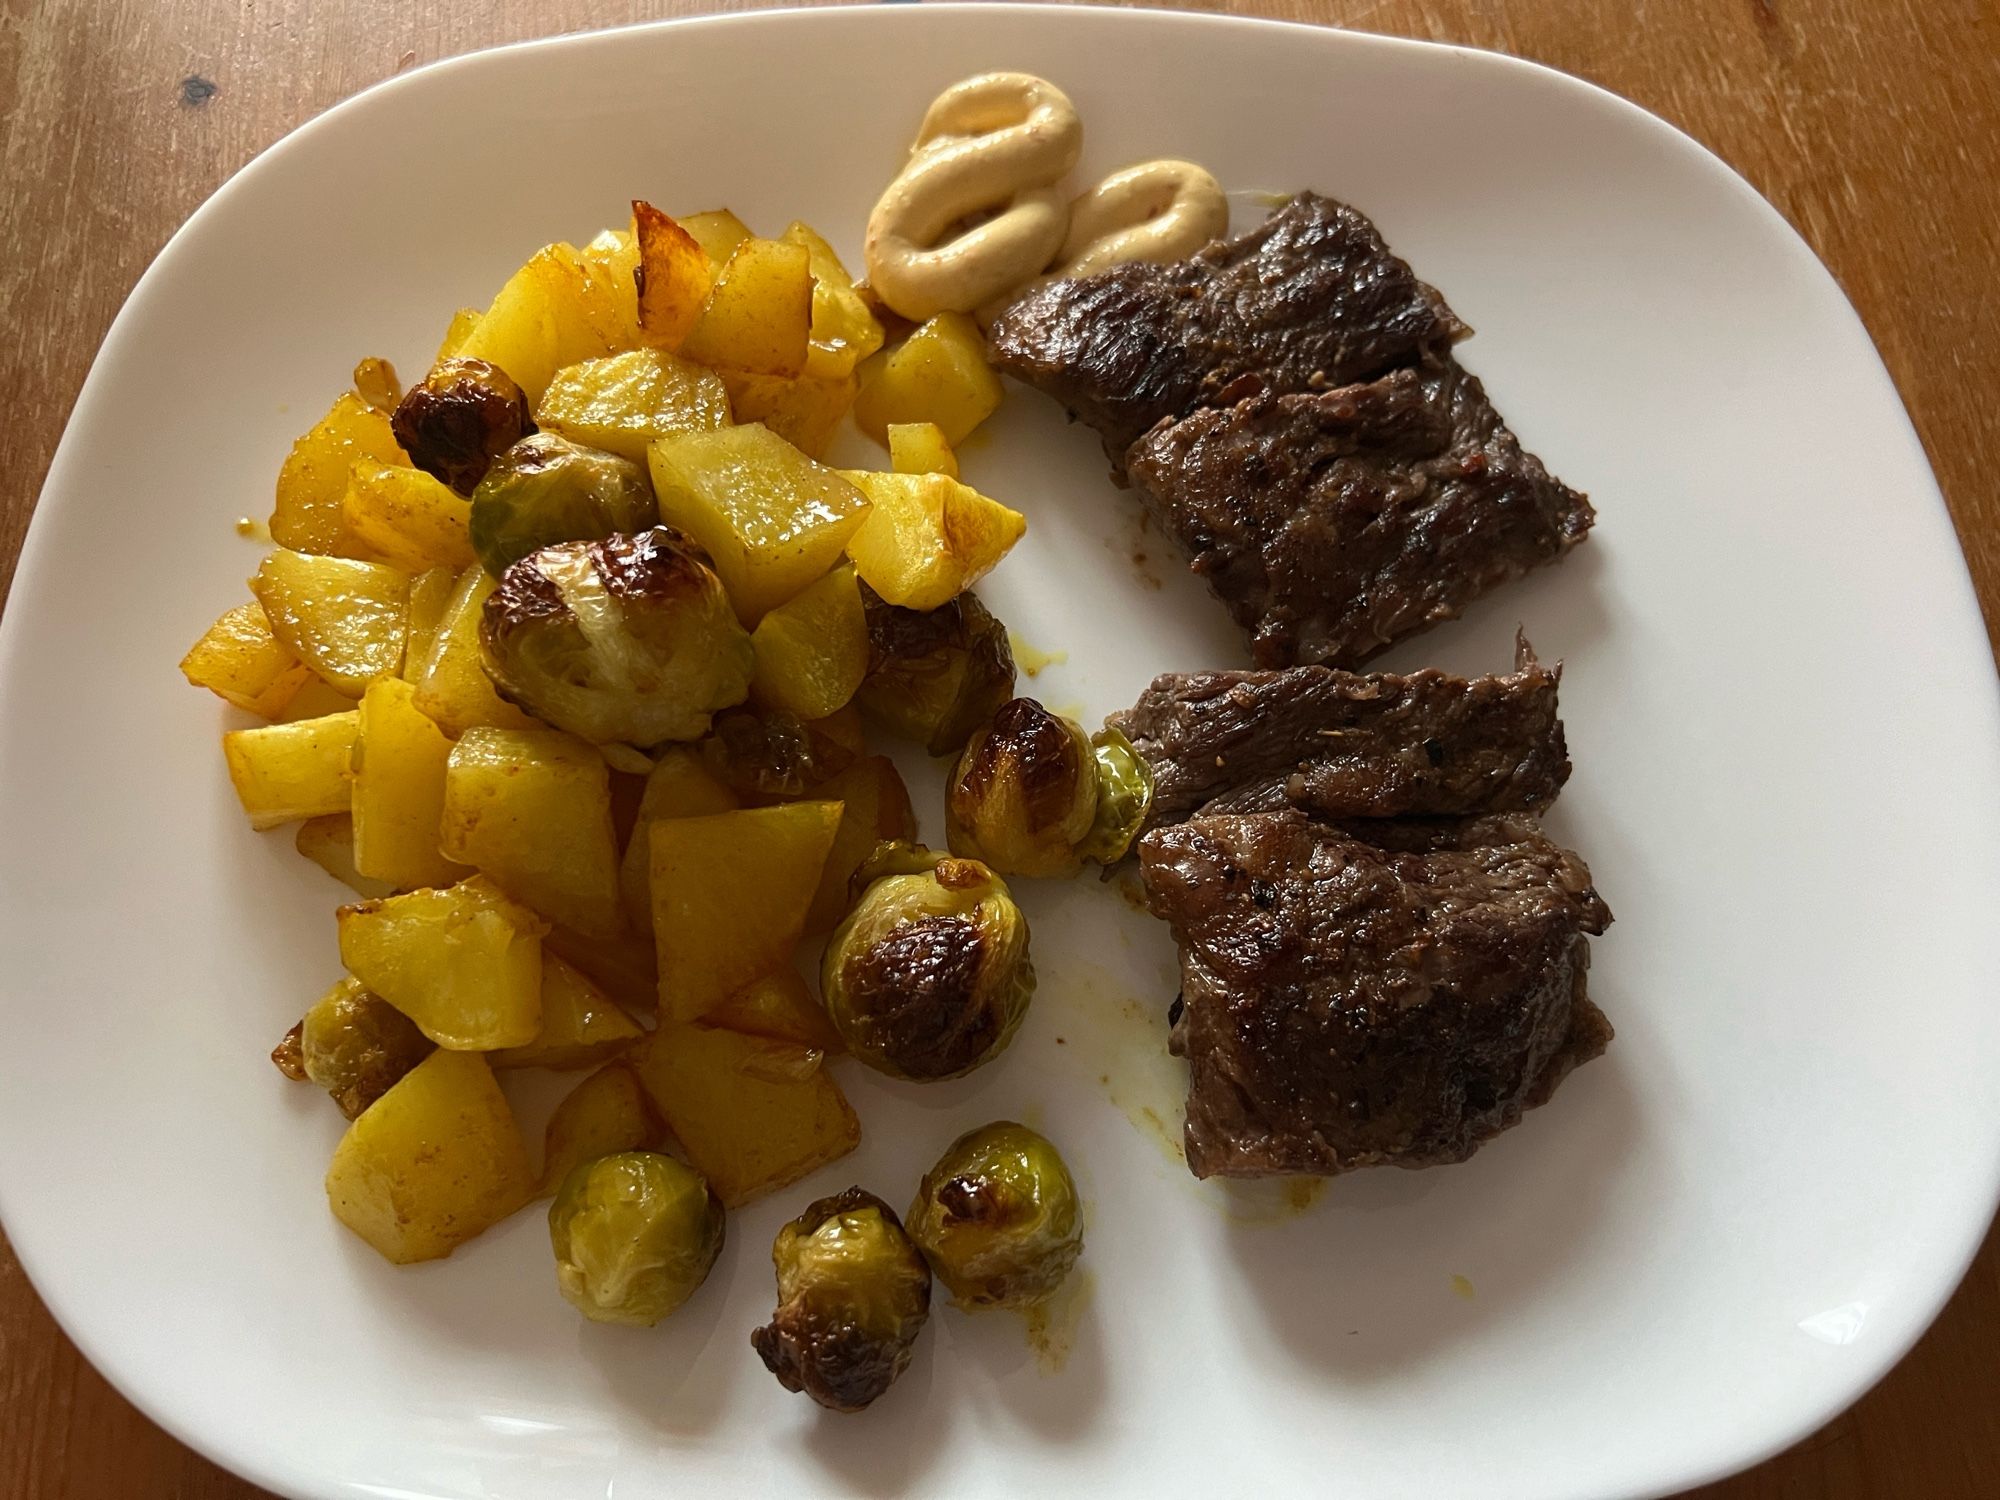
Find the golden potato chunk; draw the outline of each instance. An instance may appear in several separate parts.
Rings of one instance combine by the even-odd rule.
[[[409,575],[395,568],[349,559],[280,549],[268,555],[249,584],[278,640],[336,689],[355,698],[376,678],[395,675],[401,667],[407,640]]]
[[[718,275],[699,316],[679,347],[685,357],[713,367],[787,377],[799,376],[805,369],[813,312],[813,284],[809,252],[804,245],[752,238],[740,242]]]
[[[872,501],[868,517],[848,540],[848,552],[861,579],[888,603],[918,610],[936,609],[973,585],[998,563],[1027,529],[1023,515],[944,475],[851,471],[847,475]]]
[[[789,964],[840,820],[841,804],[815,801],[656,821],[650,825],[652,906],[662,1014],[682,1021],[697,1019],[740,988]]]
[[[280,471],[269,529],[273,542],[296,551],[370,559],[376,555],[347,527],[343,505],[353,463],[360,461],[407,466],[409,460],[392,433],[389,417],[349,391],[337,399],[326,417],[295,442]]]
[[[640,248],[633,231],[606,229],[593,238],[580,252],[591,278],[599,284],[604,304],[613,310],[617,331],[612,343],[613,349],[631,349],[645,342],[640,328],[637,275],[640,262]]]
[[[805,980],[792,968],[786,967],[735,992],[705,1018],[703,1024],[824,1052],[843,1051],[842,1040]]]
[[[450,736],[457,737],[478,726],[523,730],[540,726],[538,721],[499,697],[482,664],[479,630],[484,603],[498,584],[482,567],[471,567],[458,580],[420,669],[416,674],[416,704]]]
[[[891,423],[932,422],[944,432],[946,441],[955,448],[998,407],[1003,393],[999,379],[986,362],[983,339],[976,324],[964,314],[948,311],[923,323],[909,338],[864,372],[854,410],[861,430],[886,445],[886,429]]]
[[[461,570],[449,568],[432,568],[412,578],[407,613],[407,639],[402,676],[414,685],[420,682],[440,629],[458,584]]]
[[[659,349],[644,348],[568,367],[555,375],[536,414],[540,425],[583,445],[611,452],[643,464],[651,441],[675,432],[718,429],[731,423],[731,402],[722,378],[714,372]]]
[[[537,1180],[509,1106],[482,1057],[440,1050],[431,1054],[353,1121],[336,1150],[325,1180],[333,1215],[394,1264],[441,1258],[527,1203],[534,1195]]]
[[[712,267],[719,269],[729,260],[739,245],[752,236],[752,231],[732,212],[725,208],[679,217],[676,223],[702,248]]]
[[[544,1161],[538,1197],[555,1193],[570,1171],[584,1162],[617,1152],[649,1148],[661,1140],[666,1130],[637,1075],[623,1062],[612,1062],[583,1080],[555,1107],[545,1130]]]
[[[390,565],[415,574],[434,568],[464,569],[475,561],[468,534],[470,502],[429,474],[416,468],[363,461],[353,464],[349,486],[342,502],[342,516],[350,531]]]
[[[658,1006],[658,987],[654,945],[649,921],[642,921],[636,931],[628,931],[614,939],[588,938],[556,925],[544,937],[544,948],[570,964],[599,987],[628,1014],[651,1016]]]
[[[714,814],[734,810],[739,804],[735,794],[706,766],[699,751],[686,745],[669,748],[649,771],[620,867],[620,885],[628,921],[634,930],[650,931],[652,916],[650,873],[651,860],[649,827],[655,820]]]
[[[956,458],[942,430],[935,422],[893,422],[886,428],[893,472],[905,474],[938,473],[957,480],[960,476]]]
[[[761,425],[752,424],[709,432],[684,432],[655,441],[648,453],[661,519],[693,536],[708,552],[740,616],[750,624],[832,568],[867,512],[867,498],[837,472],[815,462]]]
[[[441,361],[458,355],[482,316],[480,308],[460,308],[453,316],[441,341],[435,361]]]
[[[851,372],[822,376],[809,372],[795,378],[724,371],[724,377],[736,421],[761,423],[814,459],[825,453],[854,400],[858,384]]]
[[[806,918],[807,934],[830,932],[853,906],[848,886],[853,873],[881,841],[916,838],[917,824],[908,791],[894,763],[888,757],[876,756],[860,760],[819,787],[815,794],[842,802],[843,813]]]
[[[673,218],[641,199],[632,202],[636,256],[637,326],[644,342],[666,349],[680,348],[699,319],[714,283],[714,274],[708,255],[698,242]]]
[[[621,319],[607,282],[599,278],[574,246],[556,242],[537,252],[500,290],[458,351],[460,357],[486,360],[506,372],[534,404],[538,403],[557,369],[613,352]]]
[[[359,731],[359,713],[351,711],[312,719],[227,732],[222,736],[226,765],[240,802],[256,830],[268,829],[290,821],[348,810],[350,797],[350,757]]]
[[[866,732],[860,709],[852,703],[836,712],[805,724],[807,730],[858,756],[864,755],[867,749]]]
[[[361,875],[355,864],[353,821],[349,814],[331,813],[308,818],[301,823],[295,837],[295,846],[299,853],[366,899],[377,899],[392,894],[394,889],[390,883]]]
[[[751,692],[759,702],[809,720],[828,716],[851,701],[867,673],[869,660],[869,639],[858,583],[852,566],[838,566],[792,599],[766,613],[751,636],[756,662]]]
[[[337,914],[341,959],[358,980],[404,1013],[439,1046],[464,1051],[486,1051],[531,1044],[541,1031],[541,939],[548,925],[531,910],[509,899],[493,884],[476,876],[448,889],[418,891],[341,908]]]
[[[277,722],[291,723],[350,711],[358,707],[359,693],[351,696],[337,690],[316,674],[309,673],[309,679],[291,698],[277,716]]]
[[[496,1069],[533,1066],[565,1071],[603,1062],[643,1034],[638,1024],[586,976],[545,948],[542,957],[541,1028],[536,1040],[523,1047],[495,1050],[488,1058]]]
[[[851,376],[858,362],[877,351],[884,343],[885,332],[830,244],[809,225],[795,220],[780,238],[806,247],[814,284],[810,339],[805,374],[825,378]]]
[[[210,690],[230,704],[268,719],[281,712],[313,674],[273,633],[261,605],[253,602],[229,610],[210,627],[181,660],[180,668],[190,684]]]
[[[855,1148],[860,1139],[859,1122],[847,1100],[811,1050],[718,1028],[666,1022],[626,1057],[692,1165],[703,1174],[726,1206],[734,1208],[795,1181]]]
[[[450,752],[444,780],[441,844],[447,856],[478,868],[499,886],[549,919],[588,937],[613,937],[624,928],[618,885],[618,853],[611,815],[609,769],[594,745],[555,729],[507,730],[477,727],[468,730]]]
[[[413,686],[399,678],[371,683],[359,708],[360,729],[353,756],[352,823],[356,871],[402,889],[449,885],[472,872],[443,855],[440,844],[447,762],[453,747],[434,722],[415,706]]]

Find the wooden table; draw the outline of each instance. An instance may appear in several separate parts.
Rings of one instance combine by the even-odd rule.
[[[1599,82],[1676,122],[1746,174],[1808,238],[1857,304],[1909,405],[1952,507],[1996,644],[2000,639],[2000,436],[2000,18],[1990,0],[1487,0],[1252,0],[1201,7],[1339,24],[1514,52]],[[150,257],[208,194],[261,149],[339,99],[405,68],[498,42],[705,10],[747,8],[688,0],[542,0],[501,8],[416,0],[0,0],[0,242],[0,390],[10,417],[0,425],[0,602],[55,444],[98,341]],[[1758,1470],[1702,1492],[1710,1500],[1836,1500],[1896,1496],[1949,1500],[2000,1496],[2000,1235],[1994,1236],[1937,1326],[1879,1389],[1819,1434]],[[0,1240],[0,1500],[238,1500],[259,1494],[175,1444],[112,1391],[53,1324]]]

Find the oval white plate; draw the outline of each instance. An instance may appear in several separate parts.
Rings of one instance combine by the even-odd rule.
[[[1585,84],[1499,57],[1316,30],[1150,13],[911,7],[724,19],[543,43],[456,61],[376,88],[292,135],[205,205],[151,268],[106,341],[49,475],[0,642],[0,1201],[21,1260],[88,1357],[169,1430],[270,1488],[298,1495],[574,1500],[584,1494],[1252,1494],[1591,1496],[1667,1491],[1757,1459],[1820,1423],[1886,1370],[1934,1315],[1974,1249],[2000,1178],[2000,796],[1994,671],[1947,515],[1882,366],[1831,279],[1768,205],[1684,136]],[[1164,931],[1088,880],[1030,893],[1044,991],[1011,1054],[966,1083],[922,1091],[844,1072],[869,1132],[860,1154],[737,1216],[711,1285],[654,1334],[584,1327],[554,1294],[543,1225],[529,1212],[438,1266],[393,1271],[328,1219],[319,1178],[341,1124],[323,1100],[279,1080],[263,1053],[335,972],[331,885],[276,836],[247,833],[220,766],[217,705],[179,682],[174,661],[255,564],[231,521],[266,511],[278,461],[368,352],[420,370],[452,308],[483,299],[534,246],[617,222],[634,194],[686,211],[727,202],[769,233],[802,215],[847,247],[935,89],[996,65],[1041,71],[1071,90],[1089,126],[1087,172],[1166,152],[1203,160],[1235,189],[1315,187],[1356,202],[1480,332],[1463,352],[1531,447],[1601,507],[1589,546],[1389,659],[1479,669],[1504,663],[1515,622],[1567,666],[1563,698],[1578,772],[1551,823],[1589,858],[1620,919],[1596,950],[1593,985],[1620,1039],[1520,1128],[1451,1171],[1363,1174],[1295,1213],[1276,1194],[1194,1184],[1145,1117],[1175,1118],[1161,1013],[1175,989]],[[837,1419],[779,1391],[746,1346],[773,1299],[766,1250],[776,1225],[813,1194],[861,1181],[897,1202],[954,1132],[997,1114],[1028,1118],[1065,1146],[1091,1199],[1088,1293],[1069,1311],[1062,1371],[1044,1374],[1013,1320],[938,1311],[910,1375],[866,1417]],[[1239,661],[1241,644],[1105,481],[1093,439],[1023,391],[966,455],[971,479],[1029,511],[1030,536],[985,592],[1034,644],[1069,650],[1032,688],[1094,717],[1125,703],[1155,670]],[[935,815],[937,772],[918,764],[920,804]]]

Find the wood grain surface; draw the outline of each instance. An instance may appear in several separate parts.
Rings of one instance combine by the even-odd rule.
[[[1996,645],[2000,621],[2000,331],[2000,7],[1988,0],[1248,0],[1196,7],[1304,20],[1499,49],[1586,77],[1665,116],[1730,161],[1802,231],[1856,303],[1907,402],[1949,500]],[[414,65],[501,42],[741,5],[681,0],[506,0],[486,6],[439,0],[0,0],[0,404],[14,415],[0,426],[0,604],[51,454],[97,345],[129,289],[160,246],[206,196],[266,145],[345,96]],[[1936,1327],[1875,1392],[1814,1437],[1759,1469],[1700,1492],[1708,1500],[1979,1500],[2000,1495],[2000,1240],[1993,1237]],[[58,1331],[0,1240],[0,1495],[12,1500],[240,1500],[260,1493],[181,1448],[114,1393]]]

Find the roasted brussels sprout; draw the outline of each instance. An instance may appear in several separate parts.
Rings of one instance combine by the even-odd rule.
[[[979,724],[987,720],[1015,691],[1015,668],[1005,627],[969,592],[934,610],[921,611],[889,605],[863,583],[861,589],[870,646],[869,671],[855,700],[894,734],[923,743],[934,756],[956,752]]]
[[[1073,1266],[1082,1249],[1082,1220],[1076,1187],[1057,1149],[1040,1134],[1016,1123],[1001,1120],[960,1136],[923,1178],[907,1218],[907,1230],[957,1304],[965,1308],[1030,1306],[1050,1296]]]
[[[489,573],[498,578],[510,565],[538,549],[566,542],[597,540],[617,534],[635,534],[659,523],[658,512],[645,468],[627,458],[576,444],[559,434],[542,432],[520,440],[496,457],[473,492],[468,534],[475,554]]]
[[[966,745],[947,789],[948,841],[955,854],[982,859],[1005,875],[1062,876],[1075,874],[1087,858],[1110,864],[1123,857],[1145,821],[1152,795],[1151,770],[1119,731],[1107,729],[1091,740],[1076,722],[1050,712],[1030,698],[1009,700]]]
[[[290,1079],[311,1082],[326,1090],[347,1118],[354,1119],[435,1049],[433,1044],[404,1014],[349,976],[330,988],[271,1054],[274,1062]]]
[[[781,1384],[835,1411],[859,1411],[883,1394],[909,1364],[915,1340],[928,1317],[932,1275],[888,1204],[857,1187],[815,1202],[778,1232],[773,1248],[779,1302],[769,1324],[752,1332],[751,1344]]]
[[[858,757],[853,750],[824,732],[818,724],[779,710],[746,708],[719,715],[701,749],[705,767],[739,798],[752,802],[799,798],[848,769]]]
[[[527,397],[511,377],[497,366],[475,358],[450,357],[437,361],[424,380],[404,394],[394,410],[391,423],[394,436],[414,464],[464,495],[471,495],[495,457],[535,430]]]
[[[650,1151],[626,1151],[583,1162],[567,1173],[549,1210],[550,1234],[562,1296],[592,1321],[650,1327],[680,1306],[704,1282],[721,1250],[726,1230],[723,1207],[700,1172],[671,1157]]]
[[[860,900],[829,940],[822,963],[822,996],[829,1016],[852,1054],[890,1076],[925,1081],[954,1078],[988,1061],[1007,1045],[1026,1013],[1035,986],[1026,920],[1000,879],[983,864],[906,844],[884,844],[853,877]]]
[[[624,743],[646,748],[668,740],[695,740],[708,730],[714,712],[744,701],[755,666],[752,644],[700,548],[673,528],[659,527],[641,534],[543,547],[509,567],[482,610],[482,663],[500,695],[548,723],[597,743]]]

